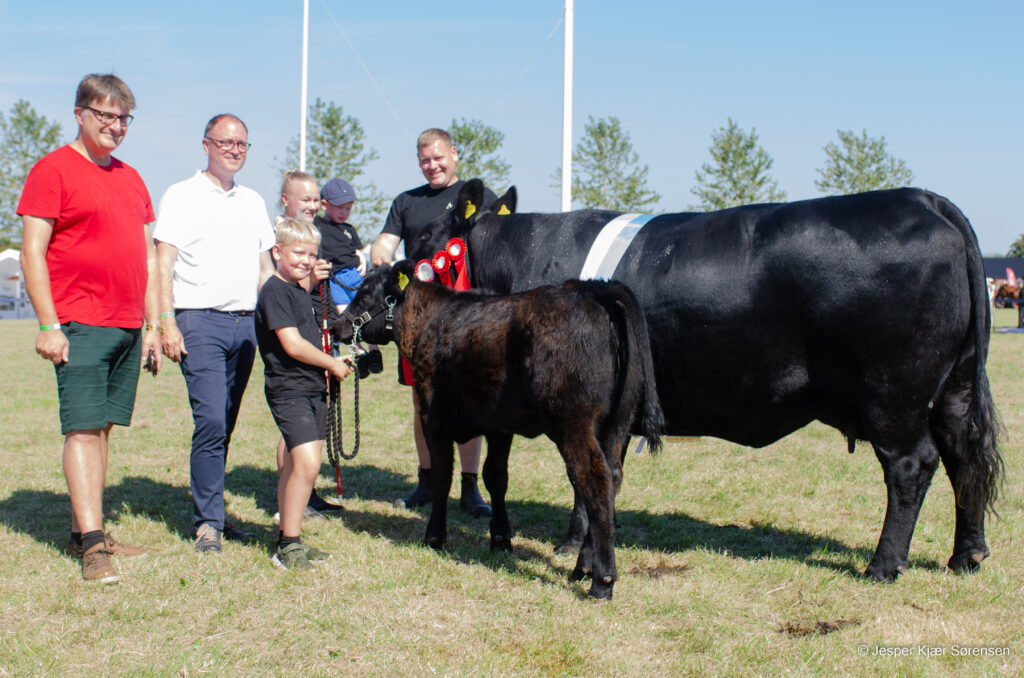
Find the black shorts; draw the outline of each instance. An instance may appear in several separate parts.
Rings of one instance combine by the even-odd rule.
[[[268,405],[282,435],[288,450],[309,442],[324,440],[326,436],[327,410],[327,393],[314,395],[292,394],[277,397],[267,394]]]

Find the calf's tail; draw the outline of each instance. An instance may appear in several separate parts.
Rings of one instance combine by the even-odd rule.
[[[997,446],[1001,425],[997,416],[987,375],[986,366],[990,335],[990,307],[982,257],[976,235],[968,220],[956,206],[942,196],[935,196],[935,209],[958,229],[964,240],[971,307],[971,332],[973,341],[962,350],[960,360],[973,358],[973,377],[972,394],[967,413],[963,439],[964,481],[957,499],[958,503],[975,510],[979,515],[986,510],[993,511],[1004,469],[1004,463]]]
[[[643,401],[639,415],[639,421],[634,423],[646,440],[652,454],[660,451],[662,444],[661,434],[664,428],[664,417],[657,391],[648,328],[645,316],[633,293],[623,284],[615,282],[608,284],[613,296],[610,300],[619,308],[625,322],[617,323],[620,328],[620,346],[628,345],[630,337],[625,334],[630,332],[638,350],[633,358],[640,361],[640,367],[643,384]],[[613,317],[617,314],[612,312]]]

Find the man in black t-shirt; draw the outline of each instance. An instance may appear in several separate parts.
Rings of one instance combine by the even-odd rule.
[[[400,243],[404,240],[406,258],[414,262],[433,256],[434,252],[420,251],[419,236],[422,230],[435,219],[454,206],[460,189],[464,182],[458,179],[456,172],[458,154],[449,134],[444,130],[432,128],[421,133],[417,142],[417,155],[421,171],[428,183],[400,194],[393,202],[383,229],[371,248],[371,261],[375,266],[390,262]],[[459,445],[462,474],[460,508],[476,517],[491,516],[491,508],[480,496],[477,485],[477,476],[480,464],[481,439],[477,438]],[[429,479],[430,471],[430,457],[420,424],[418,399],[413,389],[414,423],[414,434],[419,464],[418,485],[411,495],[397,500],[396,504],[411,508],[432,502]],[[495,195],[489,189],[485,194],[485,201],[489,204],[495,200]],[[400,383],[409,385],[400,366],[398,375]]]

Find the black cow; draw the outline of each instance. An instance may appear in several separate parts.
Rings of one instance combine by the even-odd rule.
[[[568,475],[591,520],[572,578],[592,577],[591,597],[610,598],[616,577],[614,549],[614,496],[621,480],[620,450],[627,441],[630,429],[638,429],[657,449],[663,420],[654,380],[646,322],[637,301],[623,284],[577,280],[503,297],[458,292],[414,279],[412,262],[404,261],[372,271],[333,328],[338,340],[350,342],[357,326],[360,338],[378,344],[394,340],[401,354],[411,362],[420,407],[420,418],[431,459],[432,509],[424,541],[437,549],[445,542],[447,501],[452,478],[453,446],[484,434],[488,445],[482,476],[492,501],[491,548],[511,550],[511,529],[506,511],[507,463],[513,434],[535,437],[544,433],[556,444],[566,464]]]
[[[628,244],[610,242],[609,252],[625,248],[623,257],[604,261],[605,275],[628,284],[646,313],[667,434],[712,436],[756,447],[765,446],[817,419],[840,430],[852,453],[856,439],[870,441],[883,468],[889,501],[877,549],[865,573],[889,581],[905,570],[912,534],[924,496],[941,459],[956,495],[956,524],[950,570],[973,571],[989,553],[984,536],[984,517],[995,501],[1003,463],[995,445],[999,428],[985,369],[990,329],[986,282],[976,236],[964,215],[944,197],[916,189],[900,189],[779,204],[750,205],[715,212],[666,214],[649,220]],[[470,181],[453,209],[423,232],[423,244],[434,250],[456,235],[466,240],[472,287],[507,294],[580,276],[596,237],[620,213],[588,210],[556,214],[515,214],[515,188],[484,210],[481,183]],[[586,517],[576,509],[569,541],[575,542]]]

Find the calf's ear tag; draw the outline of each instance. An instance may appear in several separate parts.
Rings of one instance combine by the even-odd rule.
[[[403,291],[408,285],[410,281],[408,277],[405,273],[399,273],[398,278],[398,285],[399,289]]]
[[[471,202],[467,200],[466,202],[464,218],[468,220],[473,214],[477,211],[475,205]]]
[[[499,215],[506,215],[511,214],[511,212],[506,205],[502,204],[497,213]]]

